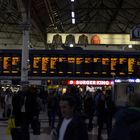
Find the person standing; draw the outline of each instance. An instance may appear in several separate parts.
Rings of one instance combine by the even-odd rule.
[[[140,93],[135,93],[131,94],[131,95],[129,99],[129,107],[127,107],[123,109],[122,109],[116,113],[115,118],[116,119],[115,124],[112,130],[111,134],[109,138],[109,140],[139,140],[140,138]]]
[[[60,100],[60,109],[62,117],[62,118],[59,124],[58,123],[57,132],[57,138],[55,139],[60,140],[88,140],[88,135],[87,128],[85,124],[84,119],[78,115],[76,115],[74,111],[75,109],[75,103],[76,105],[74,98],[72,96],[68,95],[64,95]]]

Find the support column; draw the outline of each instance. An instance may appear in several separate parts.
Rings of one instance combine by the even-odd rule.
[[[21,84],[28,84],[29,83],[28,78],[28,72],[30,67],[29,54],[29,25],[23,25],[23,40],[22,55],[22,59],[21,63],[22,61],[21,66]]]

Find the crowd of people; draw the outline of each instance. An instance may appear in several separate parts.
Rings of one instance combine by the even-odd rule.
[[[129,106],[124,109],[121,109],[121,111],[118,111],[112,98],[112,94],[111,90],[103,91],[99,89],[95,92],[88,92],[90,91],[81,92],[78,88],[74,86],[68,87],[66,94],[58,93],[55,89],[49,92],[39,93],[36,87],[30,86],[25,86],[16,93],[13,94],[8,90],[3,94],[0,95],[1,99],[1,105],[4,110],[3,113],[3,117],[10,117],[10,115],[14,116],[16,128],[17,127],[21,126],[24,131],[28,131],[30,126],[34,129],[38,128],[35,133],[40,134],[38,129],[40,129],[39,117],[40,111],[47,111],[49,122],[49,126],[51,130],[56,130],[56,134],[55,136],[56,140],[88,140],[88,132],[93,130],[94,124],[98,129],[98,133],[97,140],[102,140],[102,130],[106,127],[107,137],[108,140],[120,140],[125,137],[120,138],[122,134],[125,134],[124,130],[128,135],[130,130],[126,129],[126,125],[131,124],[132,126],[131,130],[135,128],[136,130],[130,136],[134,138],[136,134],[140,139],[139,133],[138,133],[140,129],[139,125],[136,126],[134,122],[140,123],[140,95],[135,93],[130,98],[130,102]],[[113,117],[115,120],[115,124],[112,125],[112,121]],[[59,120],[56,124],[56,116],[58,116]],[[97,117],[97,122],[94,122],[94,117]],[[126,136],[126,140],[132,140],[128,139]]]

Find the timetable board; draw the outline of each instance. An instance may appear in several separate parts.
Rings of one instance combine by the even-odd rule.
[[[91,51],[79,53],[73,52],[59,51],[30,51],[29,60],[30,58],[30,63],[29,76],[55,76],[60,77],[58,76],[64,77],[68,76],[77,77],[112,77],[112,75],[114,75],[118,77],[140,77],[140,57],[138,53],[133,53],[129,54],[125,53],[122,54],[114,52],[116,53],[106,52],[108,53]],[[2,52],[2,54],[0,50],[0,75],[3,76],[10,76],[15,75],[20,76],[21,72],[21,51],[15,52],[17,51],[10,51],[6,52],[6,51]]]

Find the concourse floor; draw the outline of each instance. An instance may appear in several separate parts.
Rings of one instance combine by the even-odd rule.
[[[34,135],[33,136],[32,129],[30,129],[30,140],[51,140],[50,130],[49,128],[47,116],[45,112],[43,112],[40,114],[41,130],[41,134],[39,135]],[[11,137],[12,136],[7,136],[6,134],[7,120],[0,119],[0,140],[12,140]],[[89,134],[89,140],[97,140],[97,128],[98,127],[94,126],[92,131],[87,133]],[[106,140],[106,130],[103,130],[102,135],[103,140]],[[1,119],[1,115],[0,113],[0,117]]]

